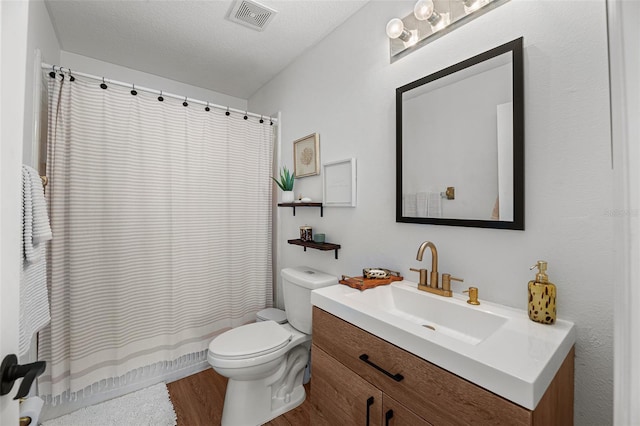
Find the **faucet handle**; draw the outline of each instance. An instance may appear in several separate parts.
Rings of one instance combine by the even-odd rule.
[[[469,287],[469,289],[468,290],[464,290],[463,293],[467,293],[469,294],[469,298],[466,302],[473,305],[479,305],[480,303],[478,300],[478,288],[474,287]]]
[[[423,285],[426,286],[427,284],[427,269],[422,269],[410,268],[410,271],[418,272],[420,274],[419,279],[419,285]]]
[[[453,277],[452,278],[450,274],[444,273],[442,275],[442,289],[445,290],[450,290],[451,288],[451,283],[449,282],[454,281],[463,282],[464,280],[459,278]]]

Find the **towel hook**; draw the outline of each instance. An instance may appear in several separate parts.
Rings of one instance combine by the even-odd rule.
[[[38,361],[28,364],[19,365],[16,354],[10,354],[4,358],[0,366],[0,395],[5,395],[9,393],[17,379],[23,378],[17,394],[13,399],[16,400],[27,396],[35,379],[45,371],[46,365],[46,361]]]

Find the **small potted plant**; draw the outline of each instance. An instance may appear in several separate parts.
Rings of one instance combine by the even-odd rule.
[[[283,166],[280,172],[280,181],[274,177],[272,178],[280,188],[283,191],[282,196],[282,202],[287,203],[294,201],[293,187],[295,178],[293,174],[291,174],[286,166]]]

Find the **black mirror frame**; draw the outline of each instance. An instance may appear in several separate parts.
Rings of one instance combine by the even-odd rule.
[[[524,76],[523,53],[523,37],[514,40],[407,84],[396,89],[396,222],[472,227],[501,229],[524,230],[524,105]],[[406,217],[402,216],[402,139],[403,93],[461,70],[508,52],[512,52],[513,98],[513,155],[514,221],[501,221],[466,219],[438,218]]]

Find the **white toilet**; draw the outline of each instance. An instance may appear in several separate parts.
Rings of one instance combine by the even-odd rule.
[[[337,284],[336,277],[307,267],[285,268],[281,271],[285,309],[288,323],[280,324],[274,321],[262,321],[237,327],[218,336],[209,344],[208,361],[215,371],[229,378],[227,385],[222,418],[222,426],[243,426],[260,425],[300,405],[305,400],[305,391],[302,383],[305,368],[308,362],[311,339],[312,306],[310,302],[311,290]]]

